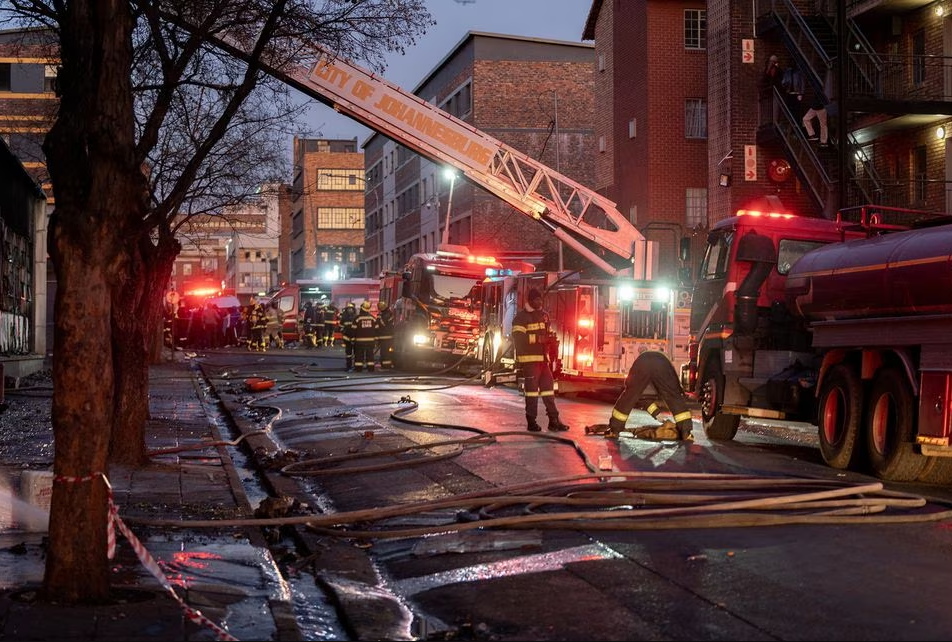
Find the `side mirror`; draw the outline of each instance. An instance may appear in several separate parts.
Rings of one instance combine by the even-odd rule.
[[[679,244],[679,260],[684,263],[689,262],[691,253],[691,237],[681,237]]]

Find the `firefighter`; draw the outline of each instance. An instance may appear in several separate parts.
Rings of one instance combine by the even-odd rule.
[[[340,324],[345,353],[345,369],[348,373],[354,369],[354,356],[353,323],[357,316],[356,307],[352,301],[348,301],[344,308],[340,314]]]
[[[330,347],[335,344],[335,332],[338,322],[338,309],[331,301],[324,298],[324,313],[323,318],[324,326],[323,345]]]
[[[393,358],[393,341],[394,315],[392,310],[386,301],[379,301],[378,306],[377,329],[377,343],[379,351],[381,369],[391,369],[394,367]]]
[[[283,332],[283,313],[273,305],[266,307],[266,336],[265,341],[267,346],[273,345],[279,349],[284,349]]]
[[[692,414],[688,407],[686,398],[673,365],[664,352],[648,351],[641,354],[632,364],[625,381],[625,388],[615,402],[609,423],[588,427],[585,432],[601,433],[608,439],[618,439],[632,410],[643,394],[649,382],[658,394],[673,416],[673,420],[664,420],[660,426],[651,426],[636,428],[632,431],[636,438],[651,440],[675,440],[690,442],[694,440],[692,432],[693,427]],[[653,400],[645,409],[653,418],[657,419],[662,409]]]
[[[568,431],[570,427],[561,422],[555,401],[554,378],[549,362],[547,351],[549,340],[548,314],[542,309],[543,301],[541,293],[535,289],[529,289],[525,306],[513,317],[512,338],[515,348],[516,362],[523,380],[525,399],[525,413],[528,430],[534,432],[542,431],[537,421],[538,403],[541,396],[547,414],[549,431]]]
[[[258,302],[253,307],[250,314],[251,334],[251,340],[249,343],[249,350],[254,351],[266,351],[266,340],[265,340],[268,321],[267,314],[262,303]]]
[[[375,367],[374,356],[377,334],[377,320],[371,312],[371,305],[369,301],[363,301],[352,326],[353,348],[354,359],[353,364],[355,372],[362,372],[365,366],[368,372],[373,372]]]
[[[304,347],[309,348],[316,347],[315,336],[316,338],[315,319],[316,311],[312,301],[308,300],[305,304],[302,313],[303,331],[302,329]]]
[[[324,341],[325,325],[324,315],[325,313],[323,299],[314,305],[312,328],[312,347],[321,347]]]

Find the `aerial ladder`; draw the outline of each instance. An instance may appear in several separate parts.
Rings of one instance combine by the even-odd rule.
[[[317,61],[310,70],[294,65],[269,65],[264,59],[255,63],[266,73],[427,158],[453,167],[472,182],[505,201],[520,212],[539,222],[557,238],[610,275],[650,281],[657,258],[657,242],[647,240],[610,200],[511,147],[379,76],[325,50],[316,48]],[[235,57],[250,62],[245,48],[220,34],[206,39]]]

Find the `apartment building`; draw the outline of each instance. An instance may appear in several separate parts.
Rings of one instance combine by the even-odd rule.
[[[585,44],[470,31],[411,92],[471,125],[582,184],[590,185],[593,179],[594,137],[593,46]],[[548,231],[495,196],[459,177],[445,175],[442,167],[381,134],[374,133],[363,143],[366,171],[366,206],[365,271],[367,277],[402,268],[413,253],[435,251],[445,238],[449,244],[468,246],[472,252],[529,259],[542,269],[583,269],[590,266],[571,250],[560,248],[557,239]]]
[[[51,314],[55,282],[46,260],[46,236],[48,212],[52,209],[53,199],[41,144],[53,121],[57,104],[55,92],[56,54],[48,30],[0,30],[0,153],[3,169],[0,173],[0,264],[2,268],[2,285],[0,289],[0,363],[5,364],[5,376],[21,376],[39,369],[52,342]]]
[[[363,276],[365,209],[364,153],[358,151],[357,139],[308,139],[295,137],[293,141],[294,174],[291,191],[292,196],[288,224],[283,226],[281,249],[282,262],[281,271],[289,283],[304,279],[332,279]]]
[[[675,283],[678,276],[678,251],[680,239],[708,227],[708,60],[706,3],[695,0],[682,1],[656,0],[629,2],[594,0],[581,36],[595,42],[595,173],[592,187],[612,200],[645,237],[659,245],[659,278]]]
[[[774,194],[790,211],[811,216],[833,217],[839,209],[867,203],[940,212],[950,212],[949,192],[952,148],[948,142],[952,129],[952,17],[948,3],[929,0],[758,0],[750,4],[721,1],[708,3],[709,32],[719,39],[711,44],[711,97],[711,130],[720,134],[709,150],[712,180],[716,177],[715,158],[729,147],[733,159],[720,167],[734,178],[711,208],[714,219],[722,218],[751,198]],[[758,79],[771,54],[785,67],[797,67],[805,81],[803,106],[791,105],[780,90],[758,91]],[[827,107],[828,145],[811,139],[802,121],[805,110],[815,98]]]

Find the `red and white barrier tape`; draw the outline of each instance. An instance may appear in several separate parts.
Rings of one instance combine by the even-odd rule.
[[[99,472],[88,475],[82,476],[74,476],[58,475],[54,476],[54,482],[65,483],[83,483],[101,477],[106,486],[108,497],[107,538],[107,559],[113,559],[116,551],[116,542],[115,531],[117,527],[130,543],[137,557],[144,566],[159,582],[162,586],[182,608],[189,620],[199,625],[210,628],[215,634],[218,640],[238,642],[236,638],[210,620],[199,611],[186,604],[174,589],[157,562],[151,555],[125,523],[120,519],[118,508],[114,502],[112,487],[104,473]]]

